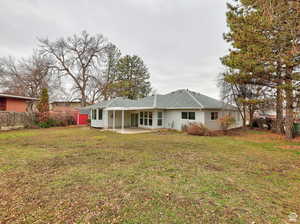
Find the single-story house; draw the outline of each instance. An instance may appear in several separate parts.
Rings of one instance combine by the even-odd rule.
[[[242,126],[242,120],[237,108],[207,96],[188,90],[178,90],[165,95],[155,95],[136,100],[117,98],[99,103],[89,107],[91,110],[90,119],[91,117],[91,126],[97,128],[113,129],[120,128],[143,128],[158,129],[163,128],[181,130],[184,125],[194,122],[202,123],[212,130],[220,130],[218,119],[226,114],[229,114],[236,119],[236,123],[232,128],[238,127]]]
[[[26,112],[34,110],[34,102],[38,101],[38,99],[36,98],[21,96],[6,94],[0,94],[0,111],[17,112]]]

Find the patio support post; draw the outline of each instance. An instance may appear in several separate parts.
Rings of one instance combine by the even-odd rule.
[[[113,130],[115,130],[115,110],[113,110]]]
[[[124,113],[125,113],[123,109],[122,111],[122,133],[124,130],[124,121],[125,117]]]

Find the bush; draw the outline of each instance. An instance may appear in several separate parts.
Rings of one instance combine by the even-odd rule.
[[[184,126],[185,131],[190,135],[205,136],[211,136],[213,135],[212,131],[207,128],[206,126],[201,123],[191,123],[189,124]]]
[[[50,120],[46,120],[48,121],[39,122],[38,125],[40,128],[49,128],[54,126],[54,121]]]
[[[47,120],[42,121],[38,119],[36,122],[37,125],[41,128],[59,127],[71,125],[77,124],[76,123],[74,116],[70,113],[50,113],[50,114]]]
[[[227,131],[229,127],[235,124],[235,119],[229,115],[226,115],[222,117],[218,120],[222,130],[225,132]]]

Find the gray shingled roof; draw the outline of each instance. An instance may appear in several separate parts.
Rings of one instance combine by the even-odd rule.
[[[222,102],[210,97],[206,96],[202,94],[187,90],[178,90],[168,94],[162,95],[149,96],[141,99],[135,100],[126,99],[122,98],[116,98],[109,101],[104,101],[100,103],[93,105],[92,108],[137,108],[170,109],[225,109],[223,108],[230,109],[234,109],[235,107],[231,105],[226,104],[226,105]]]

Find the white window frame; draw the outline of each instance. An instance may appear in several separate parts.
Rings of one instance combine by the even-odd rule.
[[[182,120],[186,120],[195,121],[196,119],[196,112],[194,111],[182,111],[181,114],[181,118]],[[183,116],[183,113],[187,113],[187,118],[183,118],[182,114]],[[194,119],[191,119],[190,113],[193,113],[194,115]]]
[[[92,109],[92,120],[97,120],[97,109]]]
[[[100,120],[103,120],[103,110],[99,108],[97,111],[97,117],[98,115],[97,119]],[[100,118],[99,114],[100,116],[99,112],[100,114],[100,112],[101,110],[101,119]]]

